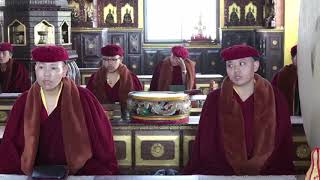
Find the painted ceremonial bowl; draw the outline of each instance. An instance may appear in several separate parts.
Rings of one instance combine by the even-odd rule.
[[[301,1],[300,8],[299,34],[298,49],[298,65],[298,69],[299,91],[301,106],[302,116],[304,124],[304,127],[308,142],[310,147],[313,148],[320,145],[320,10],[320,0],[309,0],[307,1]]]
[[[151,91],[149,92],[133,92],[129,93],[128,99],[127,103],[130,116],[133,122],[150,123],[184,123],[188,122],[190,109],[191,109],[191,103],[188,94],[166,91]]]

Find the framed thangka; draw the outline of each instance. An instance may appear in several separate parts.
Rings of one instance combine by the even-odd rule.
[[[102,0],[98,2],[98,9],[97,13],[98,25],[100,27],[138,27],[138,0]]]
[[[97,21],[95,17],[97,13],[96,12],[97,7],[96,6],[93,1],[94,0],[68,0],[68,5],[71,9],[71,17],[72,27],[93,27],[96,22]]]

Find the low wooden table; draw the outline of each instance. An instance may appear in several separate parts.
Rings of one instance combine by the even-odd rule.
[[[199,116],[190,116],[190,122],[187,124],[174,125],[138,124],[131,123],[128,121],[111,121],[116,148],[116,154],[120,169],[121,174],[152,174],[159,169],[170,168],[180,171],[188,161],[192,147],[197,131],[199,119]],[[301,117],[291,117],[294,147],[292,151],[294,157],[294,162],[296,173],[303,174],[306,172],[310,164],[310,150],[308,146],[304,131]],[[8,116],[15,100],[16,96],[10,96],[7,98],[0,98],[0,116],[2,115],[3,120],[0,126],[0,136],[1,138],[5,127],[5,116]],[[200,113],[202,108],[199,108],[199,112],[193,112],[193,114]],[[202,97],[195,99],[204,99]]]

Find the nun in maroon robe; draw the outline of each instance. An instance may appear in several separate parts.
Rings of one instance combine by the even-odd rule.
[[[189,59],[189,53],[187,49],[181,46],[174,46],[171,50],[171,56],[167,57],[156,66],[154,71],[150,85],[150,91],[168,91],[170,85],[185,85],[186,90],[196,89],[195,63]]]
[[[259,62],[254,60],[253,57],[259,57],[259,53],[254,48],[244,45],[236,45],[223,50],[221,55],[226,62],[227,76],[222,83],[221,89],[215,90],[208,95],[202,110],[198,131],[193,147],[190,159],[184,170],[184,174],[226,175],[281,175],[294,174],[293,163],[293,145],[291,131],[291,125],[286,102],[281,93],[266,80],[257,74],[255,74],[259,67]]]
[[[22,94],[17,100],[12,109],[7,122],[3,138],[0,145],[0,173],[13,174],[22,174],[31,175],[32,171],[35,166],[49,165],[67,165],[70,174],[79,175],[107,175],[116,174],[118,170],[112,133],[111,125],[105,114],[103,109],[91,92],[86,89],[76,86],[75,83],[66,77],[67,67],[63,61],[69,60],[67,52],[63,47],[55,46],[43,46],[37,48],[32,51],[33,58],[36,62],[35,69],[37,80],[28,91]],[[53,96],[47,96],[53,92],[58,92]]]
[[[10,43],[1,43],[0,46],[0,92],[7,93],[20,93],[25,91],[29,89],[31,85],[31,81],[29,77],[29,74],[27,70],[23,64],[18,63],[12,59],[12,54],[13,48]]]
[[[143,89],[142,85],[136,75],[129,70],[122,62],[124,54],[123,50],[120,46],[116,45],[107,45],[101,49],[101,54],[103,55],[102,60],[102,67],[95,73],[91,76],[87,85],[87,89],[89,89],[96,96],[100,103],[107,104],[119,102],[126,107],[126,102],[128,97],[128,93],[132,91],[142,91]]]
[[[282,92],[286,99],[288,104],[289,110],[289,114],[292,115],[301,115],[299,96],[298,84],[297,65],[297,45],[295,45],[295,46],[291,48],[291,52],[292,64],[284,66],[272,79],[272,84],[277,87]]]

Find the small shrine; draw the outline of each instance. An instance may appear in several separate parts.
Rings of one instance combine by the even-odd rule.
[[[76,52],[72,50],[71,37],[71,13],[76,17],[76,12],[72,12],[68,5],[67,1],[61,0],[48,0],[44,1],[32,0],[6,0],[6,7],[4,10],[4,41],[9,42],[14,46],[13,58],[27,65],[31,71],[33,71],[31,57],[31,52],[33,48],[37,46],[54,45],[60,45],[65,47],[68,51],[70,59],[68,63],[70,69],[69,76],[75,78],[79,72],[77,65],[74,61],[77,57]]]

